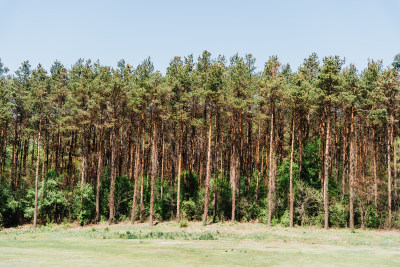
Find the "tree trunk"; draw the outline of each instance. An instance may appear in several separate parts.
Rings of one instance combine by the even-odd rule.
[[[180,141],[179,145],[178,166],[178,179],[177,198],[177,211],[176,218],[178,222],[179,222],[181,218],[180,209],[180,202],[181,194],[180,196],[181,186],[181,172],[182,158],[182,154],[183,136],[183,129],[181,126]]]
[[[269,162],[269,173],[268,194],[268,221],[267,226],[271,226],[273,204],[274,198],[273,200],[274,192],[273,184],[274,174],[274,162],[275,152],[274,131],[274,110],[271,110],[270,129],[270,141]]]
[[[392,228],[391,227],[391,209],[392,195],[391,197],[392,189],[392,182],[391,163],[391,143],[393,136],[393,131],[391,131],[392,126],[393,122],[393,116],[394,115],[390,114],[390,122],[388,123],[387,130],[388,134],[387,151],[387,161],[388,181],[388,229]]]
[[[346,182],[346,171],[347,164],[346,166],[347,144],[347,134],[348,128],[345,124],[343,127],[344,127],[343,134],[344,134],[343,139],[342,158],[342,202],[344,199],[345,194],[346,190],[345,188]]]
[[[85,131],[85,127],[83,127],[83,131],[82,148],[82,158],[81,175],[81,185],[83,185],[85,184],[86,172],[87,161],[86,156],[86,149],[85,138],[86,140]],[[57,166],[57,163],[56,164]]]
[[[374,200],[375,212],[377,212],[377,208],[378,208],[377,204],[378,200],[378,188],[377,169],[377,156],[376,141],[376,137],[375,128],[374,126],[372,130],[373,138],[372,136],[373,146],[373,167],[374,185]]]
[[[292,125],[292,136],[291,145],[290,164],[290,227],[293,227],[293,206],[294,202],[293,189],[293,156],[294,152],[295,128],[295,113],[293,110]]]
[[[259,160],[260,155],[259,150],[260,152],[260,141],[261,131],[261,127],[260,122],[261,124],[261,120],[259,117],[258,124],[258,134],[257,139],[256,156],[256,161],[255,165],[256,169],[256,185],[255,200],[256,204],[258,203],[258,199],[259,183],[260,171],[259,164],[260,158]]]
[[[36,229],[37,221],[38,202],[38,185],[39,173],[40,155],[40,147],[41,129],[41,117],[39,120],[39,128],[37,140],[37,154],[36,163],[35,182],[35,197],[34,214],[33,229]]]
[[[100,196],[101,182],[102,164],[102,146],[103,132],[103,128],[101,131],[99,143],[98,156],[97,178],[96,195],[96,214],[95,221],[96,223],[99,222],[100,216]]]
[[[349,198],[350,204],[350,219],[349,226],[352,231],[354,228],[354,199],[354,195],[355,167],[356,169],[355,162],[355,156],[354,149],[355,151],[354,140],[354,109],[352,106],[351,110],[350,127],[350,169],[349,184],[349,188],[350,200]]]
[[[110,184],[109,205],[109,224],[113,224],[114,214],[114,196],[115,182],[116,168],[115,163],[116,159],[116,144],[115,137],[116,139],[115,129],[112,129],[111,138],[111,159],[110,166],[111,164],[110,173]]]
[[[208,210],[209,202],[209,187],[211,172],[211,147],[212,129],[212,111],[210,114],[209,130],[208,135],[207,160],[206,167],[206,172],[205,191],[204,209],[203,218],[203,223],[204,225],[207,221]]]
[[[324,170],[324,182],[323,186],[324,190],[323,189],[324,195],[324,228],[327,229],[329,228],[329,203],[328,188],[329,176],[330,154],[330,104],[329,104],[326,109],[327,115],[326,133],[325,140],[325,149]]]
[[[162,146],[161,163],[161,178],[160,195],[160,199],[163,199],[163,194],[164,176],[164,163],[165,145],[165,141],[164,126],[164,122],[162,125]]]
[[[153,134],[152,143],[151,164],[151,180],[150,189],[151,193],[150,200],[150,213],[149,226],[153,226],[154,214],[154,196],[155,184],[155,180],[157,173],[157,165],[158,161],[157,156],[157,139],[156,141],[157,135],[157,128],[156,119],[154,119],[153,122]]]
[[[134,162],[135,160],[134,172],[133,176],[134,182],[133,196],[132,203],[131,220],[131,224],[134,224],[136,213],[137,200],[138,184],[139,176],[140,172],[139,167],[140,169],[140,144],[141,142],[140,137],[141,131],[139,130],[138,129],[137,142],[135,150],[135,157]]]
[[[236,117],[234,114],[232,117],[232,128],[231,141],[232,151],[230,161],[230,182],[232,191],[231,198],[232,207],[231,212],[231,221],[234,222],[235,220],[236,207],[237,181],[237,156],[238,158],[237,152],[238,154],[237,147],[237,142],[236,138],[237,134],[237,126]]]

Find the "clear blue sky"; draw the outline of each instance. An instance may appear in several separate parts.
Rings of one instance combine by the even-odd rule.
[[[118,59],[124,59],[129,63],[135,65],[141,62],[145,57],[151,56],[156,68],[164,72],[173,56],[183,56],[193,53],[196,58],[205,48],[215,56],[222,54],[228,58],[238,51],[241,55],[252,53],[257,59],[256,65],[260,71],[269,56],[276,54],[282,62],[290,64],[295,70],[310,53],[317,52],[320,57],[336,54],[346,58],[346,63],[354,63],[360,68],[365,68],[368,59],[383,59],[385,65],[391,64],[394,55],[400,52],[400,1],[380,0],[373,1],[363,0],[331,1],[327,0],[303,1],[220,1],[216,0],[190,1],[124,1],[120,0],[106,1],[69,1],[36,1],[0,0],[0,59],[14,72],[24,60],[29,60],[33,68],[40,62],[48,69],[57,58],[68,68],[79,58],[99,60],[102,64],[116,66]]]

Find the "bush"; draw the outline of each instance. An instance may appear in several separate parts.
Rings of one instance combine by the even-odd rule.
[[[188,227],[188,221],[185,219],[181,219],[180,222],[180,226],[181,228]]]
[[[285,210],[284,214],[283,215],[280,220],[280,224],[284,227],[289,227],[290,225],[290,214],[289,210]]]
[[[196,212],[196,204],[192,199],[188,199],[190,200],[184,201],[182,203],[182,213],[184,217],[185,218],[189,220],[193,220],[195,218]]]
[[[74,198],[73,211],[74,217],[78,220],[81,225],[84,225],[89,223],[94,219],[95,215],[95,211],[96,205],[95,207],[96,199],[95,194],[93,188],[90,184],[86,184],[78,187],[74,190]]]
[[[0,228],[3,226],[7,226],[16,225],[18,222],[18,214],[20,211],[20,204],[15,198],[11,189],[11,187],[10,183],[6,182],[2,182],[0,185]]]
[[[131,206],[132,202],[131,202],[133,195],[133,182],[128,179],[126,175],[122,175],[117,177],[116,178],[115,183],[114,202],[115,216],[118,220],[122,220],[131,213]]]
[[[66,214],[68,204],[65,196],[65,192],[62,190],[61,185],[63,179],[63,175],[59,175],[56,171],[49,171],[43,181],[38,184],[38,218],[43,221],[50,222],[61,222]],[[29,188],[25,197],[23,201],[24,209],[24,217],[31,220],[34,216],[34,205],[35,193],[34,188]]]
[[[374,206],[371,206],[368,210],[368,212],[366,218],[366,226],[369,228],[378,228],[380,223],[380,219],[379,216],[376,211]]]
[[[295,218],[297,218],[302,226],[307,225],[315,225],[320,226],[323,222],[323,197],[321,191],[310,186],[301,180],[297,181],[297,186],[295,192],[296,197],[295,202]],[[322,219],[320,218],[322,213]]]
[[[347,224],[347,217],[348,213],[345,207],[341,202],[333,200],[329,207],[329,222],[331,226],[336,227],[345,227]]]

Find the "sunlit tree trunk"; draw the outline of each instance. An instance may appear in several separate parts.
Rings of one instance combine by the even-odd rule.
[[[293,110],[292,125],[292,133],[290,161],[290,227],[293,227],[293,209],[294,203],[293,184],[293,156],[294,152],[295,128],[295,113]]]
[[[116,159],[116,142],[115,137],[116,139],[115,129],[112,129],[111,136],[111,159],[110,166],[111,164],[110,171],[110,184],[109,205],[109,224],[113,224],[114,214],[114,197],[115,185],[116,165],[115,167]]]
[[[150,213],[149,226],[153,226],[154,214],[154,201],[155,195],[154,197],[155,185],[155,179],[157,175],[157,166],[158,162],[157,155],[157,127],[156,120],[154,117],[153,122],[153,134],[152,142],[151,163],[151,173],[150,192],[151,190],[150,199]]]
[[[212,128],[212,111],[210,114],[209,128],[208,135],[207,154],[206,174],[205,189],[205,197],[204,206],[203,219],[203,223],[207,222],[208,209],[209,203],[209,187],[211,172],[211,148]]]
[[[37,140],[37,154],[36,163],[35,182],[35,195],[34,214],[33,229],[36,229],[37,221],[38,203],[38,185],[39,173],[40,155],[40,147],[41,129],[41,117],[39,120],[39,128]]]
[[[325,139],[325,150],[324,155],[325,153],[324,166],[324,182],[323,186],[324,198],[324,228],[327,229],[329,228],[329,203],[328,188],[329,176],[330,154],[330,105],[329,103],[326,110],[327,114],[326,134]]]
[[[350,153],[350,165],[349,188],[350,200],[349,198],[350,204],[350,220],[349,225],[350,229],[354,229],[354,209],[353,205],[354,199],[354,186],[356,166],[355,163],[355,156],[354,135],[354,109],[352,106],[351,110],[350,127],[350,149],[349,147]]]
[[[275,137],[274,128],[274,111],[275,110],[271,109],[270,128],[270,140],[269,161],[269,173],[268,194],[268,223],[267,221],[268,226],[271,226],[274,197],[274,182],[273,184],[274,176],[274,172],[275,144],[274,135]]]

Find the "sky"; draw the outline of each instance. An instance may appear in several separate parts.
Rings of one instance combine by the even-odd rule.
[[[150,56],[156,68],[164,74],[171,59],[175,56],[186,56],[192,53],[196,59],[204,50],[210,51],[214,57],[224,54],[227,59],[236,53],[243,56],[249,52],[256,57],[257,70],[261,71],[270,56],[277,55],[281,62],[290,64],[294,71],[310,53],[316,52],[321,60],[324,56],[337,55],[346,58],[346,64],[353,63],[360,69],[365,68],[369,59],[382,59],[385,66],[391,64],[394,56],[400,52],[400,1],[382,0],[359,0],[336,1],[330,0],[276,1],[222,1],[214,0],[190,1],[128,1],[116,0],[108,1],[96,0],[34,1],[0,0],[0,60],[13,72],[27,59],[34,68],[40,63],[48,70],[55,60],[59,60],[69,69],[79,58],[99,60],[101,64],[116,67],[118,61],[122,59],[134,66]]]

